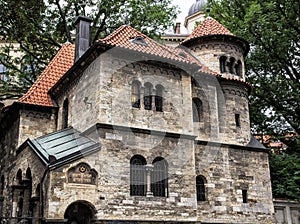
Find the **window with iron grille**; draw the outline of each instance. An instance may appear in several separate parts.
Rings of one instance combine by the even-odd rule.
[[[153,196],[162,197],[167,197],[168,191],[168,166],[166,160],[160,157],[157,157],[153,162],[153,171],[151,177],[151,190],[153,194]]]
[[[152,85],[149,83],[145,83],[144,96],[144,106],[145,110],[151,110],[152,108]]]
[[[197,201],[204,201],[206,200],[205,191],[205,180],[203,176],[197,176],[196,179],[196,185],[197,197]]]
[[[136,108],[140,108],[140,83],[138,81],[134,81],[132,84],[131,99],[131,101],[132,107]]]
[[[134,155],[136,156],[133,156],[130,162],[130,195],[133,196],[145,196],[146,194],[146,171],[145,169],[146,161],[143,156],[138,155]]]

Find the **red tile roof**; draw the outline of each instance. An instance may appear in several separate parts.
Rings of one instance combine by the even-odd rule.
[[[48,92],[53,85],[70,69],[74,62],[74,54],[75,46],[72,44],[64,44],[62,47],[48,65],[38,78],[27,92],[26,94],[21,97],[18,101],[19,102],[44,106],[54,106],[50,96]]]
[[[189,63],[191,62],[189,60],[179,55],[170,47],[161,44],[153,40],[144,34],[131,27],[127,25],[123,25],[116,30],[111,34],[105,38],[100,41],[113,46],[118,46],[124,48],[136,51],[143,53],[161,57],[177,61]],[[138,37],[141,37],[141,39],[137,40]]]
[[[184,44],[200,37],[202,37],[212,35],[227,35],[234,36],[231,32],[217,21],[214,19],[210,17],[208,17],[198,25],[196,29],[180,44]]]
[[[112,46],[116,46],[142,53],[180,62],[199,66],[199,72],[220,76],[220,74],[211,70],[205,66],[187,51],[182,48],[175,48],[161,44],[153,40],[142,33],[129,26],[124,25],[105,38],[98,41],[108,44]],[[74,63],[74,56],[75,46],[72,44],[64,44],[53,59],[25,95],[21,97],[18,101],[19,102],[44,106],[54,106],[50,96],[48,92],[67,71],[71,68]],[[199,25],[196,29],[184,42],[206,35],[219,34],[233,35],[233,34],[212,18],[208,18]],[[232,77],[228,78],[232,80]]]
[[[186,63],[191,64],[197,65],[201,67],[198,71],[215,75],[219,75],[219,74],[211,70],[207,67],[202,64],[188,52],[181,48],[176,48],[164,45],[157,42],[140,32],[128,25],[123,25],[111,34],[105,38],[100,41],[113,46],[116,46],[136,51],[143,53],[161,57],[167,59],[173,60]],[[142,37],[140,44],[138,44],[135,38]]]

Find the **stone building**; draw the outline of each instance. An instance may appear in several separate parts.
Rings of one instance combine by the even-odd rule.
[[[12,223],[99,223],[274,223],[274,212],[272,199],[267,150],[250,135],[248,98],[251,88],[245,79],[244,59],[250,48],[246,41],[234,35],[214,19],[208,17],[176,48],[160,44],[130,26],[122,26],[105,38],[89,47],[89,18],[79,17],[77,23],[76,45],[65,44],[56,55],[26,94],[10,106],[3,109],[0,116],[0,220]]]

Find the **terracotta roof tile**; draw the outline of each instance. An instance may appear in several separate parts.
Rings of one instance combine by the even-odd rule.
[[[131,50],[180,62],[199,66],[199,72],[219,76],[221,75],[205,66],[190,53],[183,48],[175,48],[161,44],[153,40],[142,33],[129,26],[124,25],[105,38],[98,42],[103,42],[112,46],[116,46]],[[52,101],[48,92],[67,71],[71,68],[74,63],[74,56],[75,46],[72,44],[64,44],[46,68],[25,95],[20,98],[18,102],[44,106],[54,106]],[[197,28],[184,42],[192,39],[206,35],[220,34],[233,35],[233,34],[216,21],[210,18],[200,24]],[[232,79],[232,77],[227,77],[228,79]]]
[[[180,44],[184,44],[200,37],[202,37],[212,35],[225,35],[234,36],[231,32],[217,21],[214,19],[210,17],[208,17],[198,25],[196,29]]]
[[[179,52],[175,50],[171,47],[161,44],[153,40],[144,34],[131,27],[132,26],[123,25],[111,34],[105,38],[100,41],[110,45],[124,48],[136,51],[143,53],[152,55],[157,56],[168,59],[188,63],[192,63],[188,59],[178,54]]]
[[[123,25],[111,34],[105,38],[100,41],[114,46],[121,47],[139,52],[157,56],[168,59],[182,62],[190,64],[198,65],[200,67],[199,72],[204,72],[208,74],[219,75],[219,74],[211,70],[207,67],[202,64],[188,52],[181,48],[176,48],[164,45],[157,42],[150,38],[144,34],[131,27],[132,26]],[[137,37],[142,37],[141,42],[137,43]]]
[[[64,44],[62,47],[48,65],[38,78],[27,92],[26,94],[21,97],[18,101],[25,103],[46,106],[53,106],[53,103],[48,93],[48,92],[53,85],[70,69],[74,62],[74,52],[75,48],[73,44]]]

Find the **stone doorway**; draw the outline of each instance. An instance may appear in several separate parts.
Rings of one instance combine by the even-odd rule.
[[[88,224],[93,223],[95,213],[95,209],[94,208],[90,203],[83,201],[77,201],[68,206],[68,207],[65,213],[64,218],[68,220],[67,223],[68,224]]]

